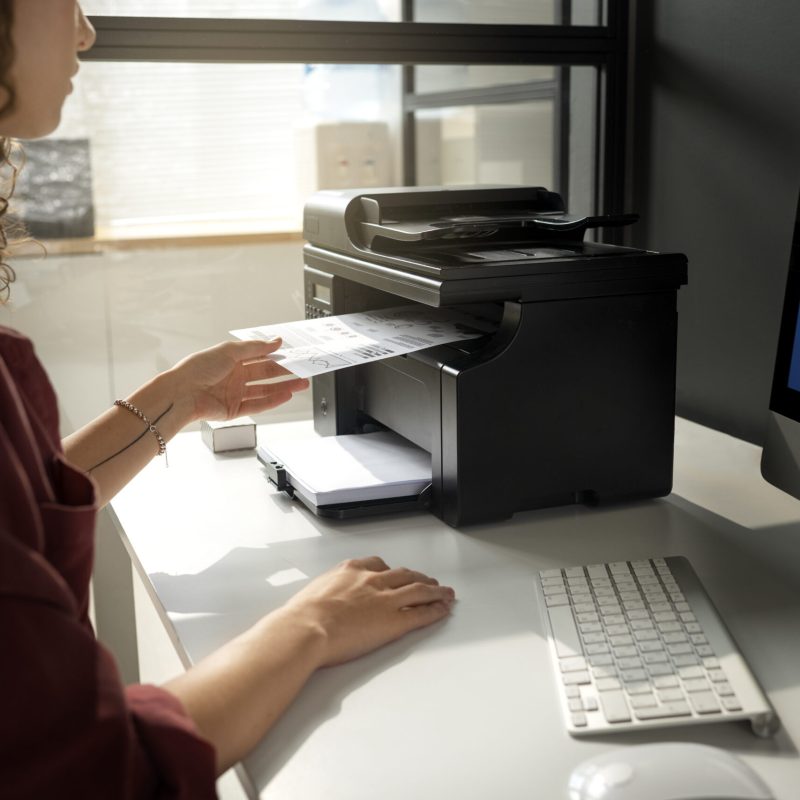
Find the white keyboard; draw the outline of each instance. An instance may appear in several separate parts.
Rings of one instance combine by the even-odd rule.
[[[544,570],[539,573],[538,592],[555,668],[557,683],[568,732],[576,736],[606,732],[734,720],[749,720],[757,736],[770,736],[779,728],[778,719],[686,558],[671,557]]]

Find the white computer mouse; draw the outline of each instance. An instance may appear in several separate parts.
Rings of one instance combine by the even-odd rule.
[[[568,800],[713,800],[774,800],[772,793],[760,777],[739,758],[719,748],[699,744],[667,742],[627,747],[611,751],[583,762],[574,769],[569,778]]]

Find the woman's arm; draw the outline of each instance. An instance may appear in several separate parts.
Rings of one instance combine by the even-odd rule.
[[[219,774],[244,757],[272,726],[316,669],[349,661],[375,649],[415,629],[427,626],[447,616],[455,597],[453,590],[422,574],[408,569],[391,569],[378,557],[347,561],[311,582],[282,608],[268,615],[243,635],[224,646],[184,674],[162,687],[176,695],[203,735],[216,749]]]
[[[280,347],[280,340],[270,341],[227,342],[191,355],[129,395],[126,399],[149,419],[166,442],[188,424],[199,419],[229,419],[268,410],[289,400],[293,393],[308,388],[308,380],[296,378],[252,385],[252,381],[275,380],[291,375],[268,355]],[[159,441],[142,420],[125,408],[113,406],[92,422],[64,439],[65,454],[72,463],[92,475],[99,488],[98,504],[104,505],[159,452]]]

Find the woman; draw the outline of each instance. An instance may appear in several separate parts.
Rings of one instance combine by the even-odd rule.
[[[0,793],[4,797],[213,798],[215,777],[242,757],[263,736],[317,668],[349,660],[447,615],[455,594],[432,579],[407,569],[391,569],[377,557],[349,561],[311,582],[288,603],[186,673],[162,686],[122,687],[112,657],[95,641],[87,616],[95,511],[122,487],[187,423],[204,418],[223,419],[273,408],[309,385],[297,378],[253,386],[250,382],[287,375],[269,356],[281,342],[228,342],[192,355],[119,402],[90,424],[59,443],[55,395],[28,339],[6,328],[0,328],[0,685],[5,690],[0,721]],[[78,65],[77,53],[91,47],[95,33],[74,0],[0,0],[0,137],[7,157],[10,137],[34,138],[54,131]],[[7,288],[15,275],[1,253],[0,289]]]

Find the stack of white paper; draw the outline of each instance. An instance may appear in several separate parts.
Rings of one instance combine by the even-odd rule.
[[[284,466],[292,485],[316,505],[320,506],[417,495],[432,482],[431,455],[393,432],[387,432],[321,437],[315,435],[307,439],[285,442],[271,446],[269,442],[259,447],[259,452],[265,460],[278,462]]]

